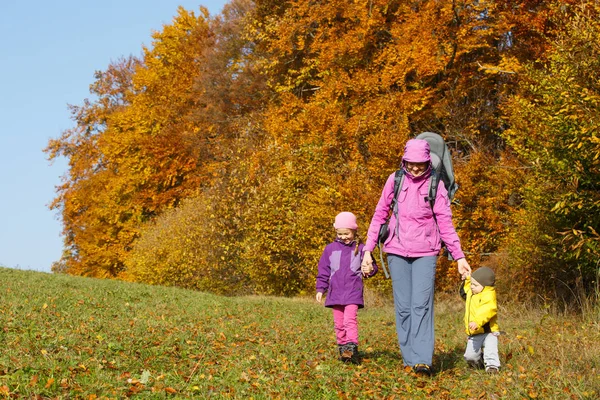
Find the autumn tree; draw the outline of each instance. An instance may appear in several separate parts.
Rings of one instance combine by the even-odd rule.
[[[321,248],[332,236],[330,221],[337,211],[350,210],[359,214],[363,227],[367,226],[384,181],[398,166],[405,141],[422,131],[431,130],[444,134],[453,151],[460,185],[459,198],[463,206],[455,208],[456,220],[465,247],[475,266],[482,260],[478,255],[496,252],[510,229],[509,215],[515,208],[520,180],[511,178],[510,170],[515,162],[498,135],[503,123],[497,105],[516,83],[515,73],[520,67],[519,55],[525,54],[527,37],[514,36],[512,32],[526,32],[504,2],[432,2],[380,1],[358,2],[336,1],[323,2],[299,1],[280,4],[270,15],[271,2],[258,1],[253,28],[253,39],[267,56],[262,61],[262,67],[276,96],[266,113],[266,133],[270,144],[266,150],[264,169],[269,171],[260,187],[259,202],[246,220],[253,228],[252,249],[263,258],[254,263],[256,269],[282,271],[285,277],[299,276],[307,287],[312,275],[301,275],[296,266],[313,266]],[[456,275],[448,263],[442,263],[440,285],[453,285]],[[265,218],[259,211],[266,208],[273,214]]]
[[[50,141],[46,150],[50,158],[63,156],[68,159],[69,169],[52,207],[60,212],[63,221],[66,252],[62,259],[64,271],[75,274],[103,277],[114,277],[123,272],[125,258],[138,235],[141,225],[196,191],[203,181],[202,160],[211,158],[200,156],[211,149],[196,146],[190,138],[198,132],[188,118],[194,107],[192,90],[203,48],[211,43],[206,10],[202,8],[200,17],[181,8],[172,25],[166,25],[162,31],[153,33],[152,48],[144,48],[142,59],[131,58],[110,65],[107,71],[98,73],[90,91],[98,99],[86,102],[80,107],[72,107],[76,127],[63,133],[62,137]]]
[[[244,267],[246,263],[244,247],[240,245],[247,231],[243,216],[249,196],[256,190],[251,182],[255,170],[260,167],[260,158],[254,156],[264,146],[261,125],[261,111],[266,101],[266,88],[253,60],[257,55],[252,43],[244,39],[245,19],[254,4],[247,0],[235,0],[225,5],[220,15],[209,22],[214,39],[212,45],[203,49],[199,73],[194,82],[194,107],[190,109],[190,121],[197,127],[191,140],[199,148],[209,148],[211,152],[201,154],[201,160],[211,160],[203,169],[209,178],[203,188],[176,208],[160,215],[154,223],[145,226],[126,261],[128,279],[156,284],[173,285],[228,294],[253,293],[258,291],[256,283],[249,279]]]
[[[522,283],[526,285],[534,284],[548,294],[572,297],[576,281],[585,289],[596,287],[600,249],[600,142],[597,135],[600,125],[600,88],[597,71],[600,66],[600,26],[598,19],[600,8],[596,2],[583,2],[574,6],[557,8],[556,27],[558,33],[546,63],[530,63],[523,72],[518,92],[505,103],[507,122],[511,127],[502,134],[527,167],[527,181],[524,193],[524,206],[517,220],[519,224],[513,235],[511,249],[517,266],[524,271]]]
[[[172,23],[153,35],[154,41],[140,59],[125,60],[100,74],[93,88],[98,100],[73,109],[77,127],[49,144],[50,157],[64,155],[70,159],[70,170],[54,204],[63,216],[67,249],[60,269],[72,273],[120,278],[230,293],[259,293],[293,295],[314,287],[315,266],[324,245],[333,238],[332,219],[339,211],[354,211],[359,217],[360,233],[364,235],[385,180],[398,167],[405,142],[423,130],[442,133],[451,148],[460,187],[454,220],[473,267],[513,245],[511,234],[523,228],[522,213],[541,192],[531,195],[547,177],[529,173],[532,154],[522,151],[522,126],[541,112],[531,106],[531,115],[516,111],[518,101],[534,101],[528,83],[541,81],[535,73],[545,63],[564,16],[561,11],[570,1],[394,1],[233,0],[213,19],[203,9],[201,17],[182,9]],[[593,254],[590,228],[575,224],[562,243]],[[440,261],[437,285],[444,289],[454,288],[458,276],[449,261]],[[553,210],[575,215],[566,200]],[[387,287],[381,279],[368,284]]]
[[[406,140],[423,129],[443,132],[453,149],[462,188],[460,195],[462,206],[456,210],[458,227],[476,265],[480,254],[489,254],[500,247],[510,227],[510,213],[515,209],[521,180],[514,178],[515,161],[496,134],[502,123],[497,105],[501,97],[509,94],[519,67],[518,54],[526,54],[526,37],[514,36],[512,32],[529,32],[515,22],[514,11],[502,2],[437,3],[385,2],[353,3],[334,1],[325,3],[257,1],[254,8],[247,10],[246,43],[230,41],[232,53],[219,46],[198,81],[203,105],[197,113],[198,122],[213,120],[214,142],[227,143],[231,151],[222,160],[219,181],[228,183],[210,194],[232,205],[219,210],[210,224],[229,222],[236,234],[216,245],[227,249],[231,268],[250,278],[252,289],[260,293],[295,294],[312,286],[315,264],[323,245],[332,238],[331,218],[343,208],[359,214],[364,233],[384,180],[397,166]],[[451,285],[456,275],[445,262],[441,274],[441,284]],[[249,86],[257,77],[255,71],[261,72],[269,87]],[[229,78],[230,66],[243,68]],[[249,91],[230,90],[232,83]]]

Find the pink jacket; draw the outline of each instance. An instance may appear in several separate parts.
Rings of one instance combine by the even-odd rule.
[[[441,180],[439,184],[433,211],[437,219],[437,227],[430,204],[427,200],[431,170],[429,169],[422,175],[416,178],[406,171],[403,185],[398,195],[398,225],[396,221],[396,216],[392,214],[389,221],[390,233],[383,247],[383,252],[408,257],[417,257],[438,255],[443,241],[453,258],[457,260],[464,257],[460,242],[452,221],[452,216],[447,191]],[[391,173],[387,180],[371,221],[364,250],[371,251],[375,248],[380,227],[386,221],[393,196],[394,178],[395,173]],[[405,161],[418,162],[429,161],[429,146],[426,141],[413,139],[408,141],[406,146],[402,166]]]

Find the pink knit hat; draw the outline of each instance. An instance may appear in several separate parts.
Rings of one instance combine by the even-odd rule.
[[[341,212],[335,217],[334,228],[337,229],[351,229],[356,230],[358,227],[356,217],[353,213],[349,212]]]

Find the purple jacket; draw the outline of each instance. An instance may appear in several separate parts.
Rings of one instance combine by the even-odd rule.
[[[442,239],[450,253],[456,260],[464,257],[460,242],[452,221],[452,216],[447,191],[441,180],[439,184],[433,211],[426,197],[428,196],[429,182],[431,170],[429,169],[422,175],[416,178],[406,171],[403,185],[398,195],[398,221],[393,213],[389,220],[390,233],[383,247],[383,252],[408,257],[417,257],[437,255],[441,248]],[[387,180],[376,208],[369,228],[365,246],[365,250],[371,251],[375,248],[380,226],[386,221],[393,196],[394,178],[393,172]],[[407,143],[403,160],[403,165],[406,160],[418,162],[424,158],[429,159],[429,146],[425,140],[412,140]],[[437,217],[437,227],[433,214]]]
[[[317,292],[327,293],[325,304],[326,308],[336,305],[348,305],[355,304],[362,308],[364,307],[363,290],[363,280],[361,270],[361,263],[363,256],[364,248],[364,244],[359,244],[359,251],[357,255],[354,254],[356,244],[353,242],[347,245],[337,240],[326,246],[320,259],[318,265],[318,274],[316,280],[316,288]],[[370,276],[374,276],[379,268],[374,264],[374,268]]]

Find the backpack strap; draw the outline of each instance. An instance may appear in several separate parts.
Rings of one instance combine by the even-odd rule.
[[[389,207],[388,218],[389,223],[389,212],[397,214],[398,207],[397,206],[397,200],[398,194],[403,182],[404,176],[404,171],[401,167],[400,169],[396,170],[394,177],[394,191],[392,200]],[[387,270],[383,257],[383,247],[381,241],[377,244],[380,248],[379,254],[381,266],[385,275],[385,277],[389,279],[390,276]]]
[[[432,169],[431,172],[429,182],[428,197],[424,200],[428,201],[431,207],[432,211],[433,211],[434,206],[437,194],[437,192],[439,181],[439,176],[435,170],[436,169]],[[434,215],[434,220],[435,218],[435,213]],[[437,224],[437,219],[436,222]]]
[[[381,246],[380,247],[379,254],[380,260],[380,264],[384,273],[386,279],[389,279],[390,277],[389,273],[383,258],[383,252]]]
[[[404,178],[404,170],[405,169],[401,168],[397,170],[396,170],[394,178],[394,193],[392,201],[390,204],[390,210],[396,215],[397,215],[398,207],[398,202],[397,200],[399,191],[402,185]]]
[[[396,217],[396,225],[395,230],[396,228],[396,233],[399,227],[398,208],[398,195],[404,181],[405,175],[404,169],[402,167],[397,170],[395,175],[394,182],[394,196],[391,203],[390,208]]]
[[[435,222],[439,229],[437,218],[434,211],[434,207],[436,198],[439,181],[439,177],[435,170],[432,170],[429,183],[429,187],[428,196],[425,200],[429,202],[432,211],[432,215]],[[447,250],[447,248],[442,240],[442,246],[447,254],[448,260],[453,260],[451,255]]]

